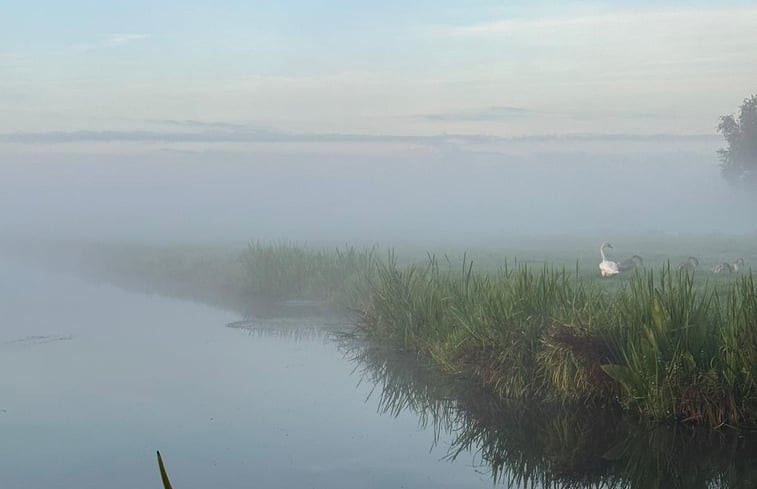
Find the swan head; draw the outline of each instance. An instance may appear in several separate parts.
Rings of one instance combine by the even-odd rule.
[[[699,262],[697,258],[693,256],[689,256],[687,259],[687,261],[696,267],[700,266],[699,265]]]
[[[613,249],[613,247],[609,242],[605,241],[601,243],[601,249],[608,248]]]
[[[738,258],[735,262],[735,264],[739,265],[743,267],[745,266],[745,262],[743,258]]]

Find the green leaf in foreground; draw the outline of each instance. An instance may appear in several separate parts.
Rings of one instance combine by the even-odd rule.
[[[162,459],[161,455],[159,451],[157,451],[157,455],[158,463],[162,481],[163,483],[164,489],[172,489],[172,487],[166,472]]]

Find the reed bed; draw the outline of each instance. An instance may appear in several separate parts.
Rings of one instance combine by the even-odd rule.
[[[490,273],[474,273],[471,263],[464,261],[460,270],[442,269],[432,256],[424,266],[399,267],[392,258],[379,264],[359,326],[369,338],[398,346],[428,358],[435,367],[447,373],[467,376],[503,399],[538,399],[605,406],[620,405],[624,410],[655,420],[677,420],[714,427],[729,426],[757,426],[757,299],[752,272],[729,284],[696,286],[692,274],[667,268],[638,271],[624,288],[610,292],[594,285],[585,285],[580,272],[546,267],[535,269],[523,265]]]
[[[380,258],[374,248],[311,249],[298,244],[253,242],[243,251],[194,248],[101,248],[89,251],[87,259],[111,280],[161,293],[229,305],[246,314],[260,315],[266,304],[281,304],[293,299],[358,311],[358,329],[373,341],[410,351],[429,360],[442,374],[465,377],[502,399],[529,399],[605,407],[615,406],[649,419],[662,421],[675,420],[712,427],[757,427],[757,293],[751,271],[727,278],[675,270],[668,264],[641,270],[609,280],[598,280],[595,267],[555,267],[530,263],[478,271],[464,254],[459,261],[429,255],[423,260],[398,259],[392,251]]]
[[[103,281],[128,289],[201,302],[238,311],[245,309],[247,298],[242,295],[245,279],[237,247],[201,246],[112,244],[95,244],[66,251],[60,256],[55,255],[56,249],[43,249],[39,256],[56,256],[57,262],[76,267],[77,271],[92,279]]]
[[[358,305],[368,279],[374,269],[373,265],[375,256],[375,248],[360,249],[350,246],[331,249],[310,249],[301,245],[289,243],[250,242],[240,258],[245,277],[243,289],[243,294],[251,301],[263,299],[274,301],[293,299],[322,301],[345,307]]]
[[[293,313],[292,302],[307,303],[310,313],[318,305],[335,306],[340,309],[360,307],[368,277],[373,273],[374,248],[359,249],[349,246],[326,249],[313,249],[299,244],[283,242],[273,243],[253,241],[242,252],[238,248],[205,246],[91,245],[78,252],[69,252],[59,261],[78,262],[80,271],[93,278],[110,282],[123,287],[174,297],[199,301],[231,309],[246,315],[276,315],[288,301],[287,314]]]

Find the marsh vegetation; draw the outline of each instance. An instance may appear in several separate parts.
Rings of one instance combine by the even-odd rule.
[[[196,250],[177,255],[170,248],[154,249],[129,248],[128,253],[92,253],[113,280],[145,280],[159,291],[217,302],[219,296],[231,297],[239,312],[263,314],[287,303],[320,304],[351,313],[360,333],[374,342],[413,352],[448,376],[465,379],[502,399],[537,400],[549,404],[588,405],[622,410],[644,419],[682,422],[716,428],[757,426],[757,295],[751,270],[722,275],[703,267],[697,270],[673,266],[663,247],[655,246],[656,255],[639,243],[633,254],[645,255],[644,265],[610,278],[601,278],[596,268],[597,258],[538,260],[549,255],[539,248],[509,262],[503,255],[476,250],[481,266],[466,254],[434,255],[350,247],[324,249],[289,243],[252,243],[243,251]],[[727,252],[702,256],[705,264],[733,259],[737,254],[752,259],[747,242],[713,242],[709,251],[718,246]]]
[[[369,303],[358,325],[368,337],[418,353],[444,372],[472,379],[503,399],[541,399],[548,402],[619,406],[629,412],[657,420],[677,420],[711,426],[754,426],[757,421],[757,323],[757,296],[751,271],[732,282],[696,285],[693,274],[668,268],[636,272],[628,282],[613,292],[581,280],[580,273],[546,266],[536,269],[523,265],[490,273],[474,273],[472,264],[465,263],[460,271],[442,269],[433,257],[426,265],[401,268],[392,260],[377,265],[378,271]]]
[[[579,405],[553,405],[531,401],[501,400],[486,390],[459,379],[450,378],[413,354],[372,344],[349,342],[343,347],[346,355],[355,363],[364,382],[375,386],[373,392],[382,413],[395,416],[407,411],[415,413],[421,426],[434,428],[438,440],[445,439],[446,460],[451,460],[471,453],[476,455],[480,469],[488,472],[496,483],[509,487],[641,489],[750,488],[757,484],[757,471],[752,463],[757,453],[757,440],[753,435],[730,430],[713,431],[701,428],[651,423],[624,415],[619,409]],[[444,436],[451,433],[454,438],[447,442]]]

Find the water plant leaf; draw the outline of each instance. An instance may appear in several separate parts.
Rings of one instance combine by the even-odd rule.
[[[601,365],[601,369],[622,386],[632,397],[636,397],[643,388],[641,384],[640,380],[634,371],[628,367],[615,364],[608,364],[604,365]]]
[[[160,473],[164,489],[173,489],[170,482],[166,471],[164,465],[161,455],[159,451],[157,451],[157,456]]]

